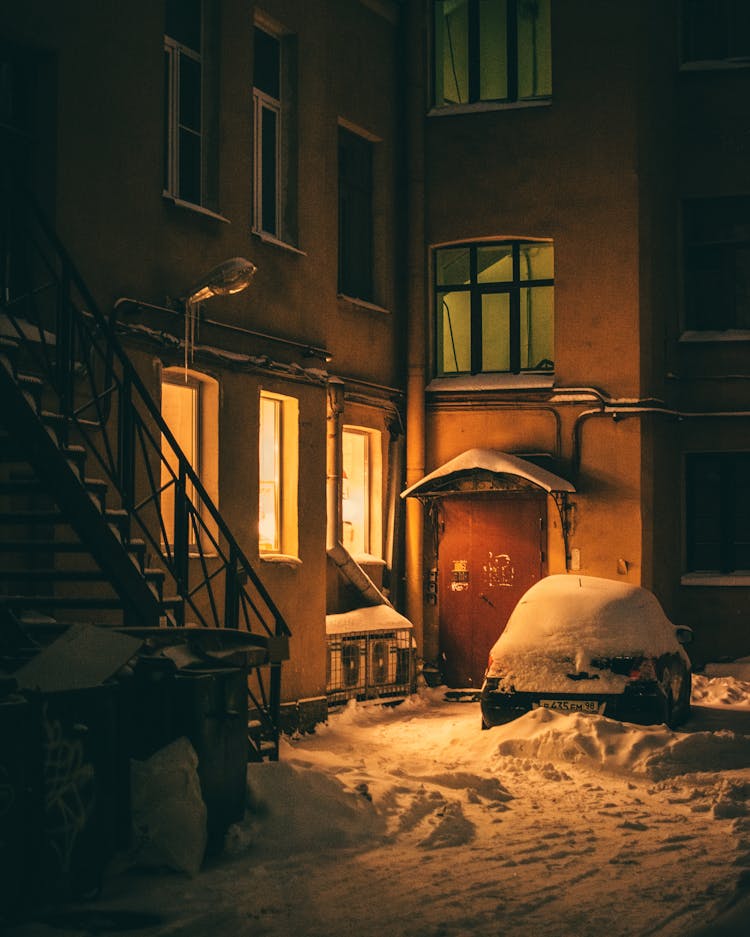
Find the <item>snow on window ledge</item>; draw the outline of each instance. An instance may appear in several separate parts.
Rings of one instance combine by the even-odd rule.
[[[552,388],[554,384],[554,372],[539,373],[503,374],[494,373],[471,375],[458,375],[454,377],[442,377],[434,378],[426,387],[426,392],[487,390]]]
[[[302,565],[302,561],[298,557],[286,554],[268,553],[260,553],[260,561],[270,563],[292,567],[297,567]]]
[[[683,343],[710,342],[733,342],[750,341],[750,330],[730,329],[725,330],[689,330],[684,332],[680,335],[679,342]]]
[[[340,300],[348,303],[356,307],[379,313],[390,314],[390,311],[384,307],[357,297],[353,297],[343,293],[339,293],[336,297]]]
[[[384,567],[386,564],[384,559],[371,554],[364,553],[353,555],[353,559],[360,565],[379,566]]]
[[[694,572],[683,574],[680,580],[680,584],[684,586],[727,587],[746,587],[750,586],[750,571],[742,571],[732,574],[724,574],[716,572]]]

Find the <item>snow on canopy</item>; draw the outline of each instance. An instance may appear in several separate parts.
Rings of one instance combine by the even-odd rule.
[[[424,477],[401,493],[402,499],[415,494],[428,486],[430,482],[455,474],[469,472],[473,470],[484,470],[496,474],[513,475],[527,480],[548,492],[557,491],[574,492],[575,488],[570,482],[524,459],[495,449],[485,448],[472,448],[452,459]]]
[[[389,606],[383,605],[365,607],[342,613],[326,615],[326,631],[327,635],[388,631],[399,629],[412,629],[412,623]]]
[[[598,692],[620,692],[627,681],[627,677],[596,668],[591,659],[619,656],[639,656],[656,657],[666,653],[678,653],[687,661],[687,656],[677,640],[675,627],[666,616],[655,596],[642,587],[594,577],[572,575],[553,575],[541,580],[529,589],[516,606],[502,634],[490,651],[493,664],[488,672],[490,676],[504,675],[503,683],[510,683],[519,691],[571,689],[567,675],[571,669],[596,673]],[[578,692],[588,687],[588,680],[580,680],[577,686]]]

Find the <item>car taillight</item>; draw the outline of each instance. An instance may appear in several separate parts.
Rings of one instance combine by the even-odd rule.
[[[629,673],[629,680],[656,681],[657,677],[654,658],[643,658]]]

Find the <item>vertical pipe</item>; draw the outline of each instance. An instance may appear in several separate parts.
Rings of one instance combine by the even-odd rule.
[[[341,490],[343,477],[341,431],[341,423],[344,407],[344,383],[338,378],[330,376],[327,387],[327,433],[326,456],[327,484],[326,488],[327,498],[327,529],[326,546],[329,551],[341,541],[343,525],[342,521]]]
[[[424,423],[425,401],[425,290],[424,267],[425,223],[424,178],[424,130],[426,99],[424,82],[426,66],[426,39],[424,25],[424,4],[419,0],[409,0],[405,9],[402,29],[405,99],[404,123],[406,142],[408,225],[407,255],[408,261],[406,294],[408,309],[406,435],[406,486],[419,480],[425,473],[425,434]],[[423,584],[423,507],[417,499],[406,499],[406,548],[405,565],[406,587],[406,614],[413,625],[418,654],[423,656],[424,646]]]

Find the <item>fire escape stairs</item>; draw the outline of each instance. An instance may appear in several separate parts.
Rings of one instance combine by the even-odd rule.
[[[101,311],[30,192],[3,171],[0,206],[0,550],[0,653],[33,632],[36,647],[71,624],[84,623],[158,633],[157,643],[162,647],[166,631],[192,626],[202,632],[203,647],[241,649],[247,666],[247,760],[278,759],[281,666],[288,655],[290,628],[180,447],[108,319]]]
[[[21,619],[32,613],[54,613],[81,610],[122,609],[124,625],[151,627],[174,623],[172,610],[177,599],[162,599],[163,571],[144,569],[145,543],[129,539],[127,511],[107,507],[107,482],[86,476],[87,453],[84,446],[63,443],[58,435],[63,416],[42,408],[43,381],[37,376],[17,372],[14,359],[18,354],[18,343],[6,337],[0,341],[0,396],[4,402],[0,418],[0,463],[4,476],[0,482],[0,528],[5,532],[0,545],[0,603]],[[74,561],[64,565],[58,559],[62,555],[97,558],[94,566]],[[83,584],[109,583],[111,590],[85,591]],[[55,590],[58,583],[79,584],[79,588]],[[38,564],[45,557],[48,565]]]

